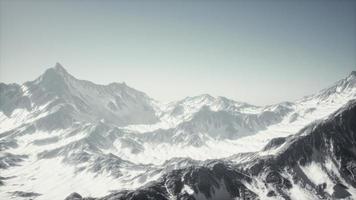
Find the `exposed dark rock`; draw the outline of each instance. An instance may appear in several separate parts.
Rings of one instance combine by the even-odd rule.
[[[41,195],[41,194],[33,192],[28,192],[18,191],[14,191],[16,192],[11,192],[12,195],[18,197],[36,197]]]
[[[351,196],[351,195],[347,190],[348,188],[342,184],[337,184],[333,187],[334,191],[332,195],[333,198],[338,199],[344,199]]]
[[[275,148],[277,148],[283,144],[286,140],[286,138],[282,137],[277,137],[279,138],[274,138],[268,143],[267,144],[264,148],[263,150],[269,150]]]
[[[73,192],[75,193],[70,194],[69,196],[64,199],[66,200],[82,200],[83,199],[81,195],[77,193]]]
[[[29,156],[23,155],[17,155],[9,153],[1,153],[0,151],[0,169],[7,169],[8,167],[20,165],[18,164],[28,157]]]
[[[268,197],[272,197],[276,196],[276,193],[275,192],[271,190],[271,192],[270,190],[267,194]]]

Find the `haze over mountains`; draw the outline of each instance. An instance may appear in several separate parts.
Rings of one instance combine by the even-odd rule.
[[[9,199],[63,199],[74,191],[84,196],[101,197],[114,190],[119,190],[106,199],[146,199],[150,197],[158,199],[229,199],[239,198],[246,199],[297,199],[298,195],[302,195],[306,198],[356,198],[355,179],[356,170],[355,127],[356,71],[321,91],[293,102],[285,102],[268,106],[256,106],[222,97],[214,97],[207,94],[187,98],[166,104],[160,103],[145,94],[122,83],[114,83],[107,85],[100,85],[73,77],[58,63],[35,80],[27,82],[22,85],[0,83],[0,189],[0,198]],[[80,195],[73,194],[71,199],[81,199]],[[137,190],[131,192],[123,189]]]

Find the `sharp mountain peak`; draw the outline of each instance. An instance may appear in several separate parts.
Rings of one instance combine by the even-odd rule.
[[[68,73],[66,69],[58,62],[57,62],[54,67],[55,70],[59,72],[63,72]]]
[[[45,72],[36,80],[40,82],[46,79],[47,80],[51,81],[62,80],[71,80],[92,84],[92,85],[103,86],[114,88],[122,88],[129,87],[125,82],[119,83],[121,82],[113,82],[106,84],[99,84],[89,81],[90,80],[79,79],[71,74],[61,63],[57,62],[54,66],[45,70]]]

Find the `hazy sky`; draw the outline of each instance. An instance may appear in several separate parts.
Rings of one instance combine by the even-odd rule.
[[[145,92],[152,97],[159,100],[168,101],[205,93],[223,96],[260,105],[275,103],[286,100],[292,100],[319,90],[348,75],[352,70],[356,70],[356,1],[350,0],[294,1],[290,0],[260,1],[232,1],[199,0],[155,1],[32,1],[0,0],[0,82],[22,82],[35,79],[47,68],[54,66],[59,61],[70,73],[79,78],[103,84],[125,81],[128,85]]]

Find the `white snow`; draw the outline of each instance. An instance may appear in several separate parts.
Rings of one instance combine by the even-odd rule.
[[[1,186],[0,199],[11,199],[10,192],[18,191],[35,192],[44,194],[35,199],[63,199],[72,192],[77,192],[84,196],[102,196],[108,194],[110,190],[136,188],[150,181],[160,177],[162,173],[157,173],[152,176],[148,176],[146,171],[141,169],[127,168],[120,169],[124,176],[117,178],[112,177],[108,171],[98,174],[87,171],[75,172],[75,166],[64,164],[61,157],[50,159],[38,159],[37,154],[41,152],[53,150],[86,138],[95,125],[92,121],[76,122],[75,127],[60,130],[48,131],[38,130],[34,133],[15,136],[18,147],[8,149],[4,152],[22,155],[27,153],[30,157],[18,166],[1,171],[1,176],[6,177],[16,176],[7,180],[5,185]],[[198,160],[202,160],[228,157],[238,153],[251,152],[256,152],[256,156],[274,155],[278,153],[283,146],[265,151],[260,151],[272,138],[283,137],[296,133],[308,124],[318,119],[324,119],[351,99],[355,99],[356,87],[347,87],[347,81],[355,81],[349,77],[328,90],[333,91],[329,96],[325,97],[323,92],[303,98],[295,102],[290,106],[293,110],[285,116],[281,122],[269,126],[253,135],[234,140],[222,139],[215,139],[206,135],[205,144],[199,147],[183,145],[184,144],[154,143],[141,140],[136,142],[142,146],[142,152],[136,153],[125,147],[118,138],[113,141],[113,148],[98,150],[105,154],[111,153],[123,159],[136,164],[150,164],[157,167],[170,159],[177,157],[187,157]],[[109,124],[106,115],[117,117],[129,116],[133,118],[140,118],[141,121],[150,120],[150,116],[141,116],[141,109],[146,106],[151,106],[159,120],[158,123],[129,125],[120,127],[110,124],[110,128],[121,128],[122,132],[129,132],[133,136],[160,129],[175,129],[179,124],[191,120],[193,116],[204,107],[208,107],[212,111],[223,111],[242,114],[260,114],[264,111],[277,111],[279,104],[265,107],[254,106],[220,97],[213,97],[209,95],[202,95],[195,97],[188,97],[182,100],[165,104],[154,101],[144,94],[122,84],[112,84],[108,86],[97,85],[90,82],[78,80],[68,76],[66,80],[72,95],[85,100],[85,104],[96,109],[93,118],[100,117],[102,124]],[[0,134],[10,130],[23,131],[20,125],[31,124],[37,120],[46,117],[57,110],[61,104],[48,109],[48,105],[54,102],[56,98],[42,105],[32,105],[31,110],[16,108],[9,117],[0,111]],[[327,183],[327,193],[332,193],[333,183],[317,163],[313,163],[302,168],[303,172],[316,184]],[[314,199],[312,195],[296,184],[290,191],[292,199]],[[267,192],[260,182],[250,186],[261,195]],[[121,98],[125,108],[114,112],[108,105],[120,106],[115,98]],[[27,85],[21,85],[23,95],[31,99],[33,95]],[[37,146],[34,141],[42,140],[55,138],[59,140]],[[328,160],[325,167],[330,171],[337,171],[335,164]],[[189,194],[193,192],[189,185],[184,185],[183,191]],[[223,187],[215,191],[225,197],[226,193]],[[352,194],[356,194],[356,189],[349,189]],[[139,103],[126,100],[131,97]],[[203,131],[199,131],[201,137],[207,134]],[[73,130],[77,130],[76,134],[70,135]],[[235,162],[241,162],[240,158],[236,158]],[[77,116],[87,116],[89,113],[82,114]],[[33,83],[41,83],[39,79]]]
[[[325,183],[327,184],[326,187],[325,191],[329,194],[332,195],[333,191],[333,188],[335,184],[333,182],[322,168],[320,164],[313,162],[306,166],[300,166],[302,170],[311,181],[316,185],[322,184]]]
[[[186,193],[191,195],[194,194],[194,190],[188,185],[184,184],[182,191],[182,193]]]
[[[300,187],[298,184],[294,184],[290,190],[289,189],[290,197],[293,200],[302,200],[300,199],[307,200],[313,200],[317,199],[315,195],[314,195],[304,188]]]

